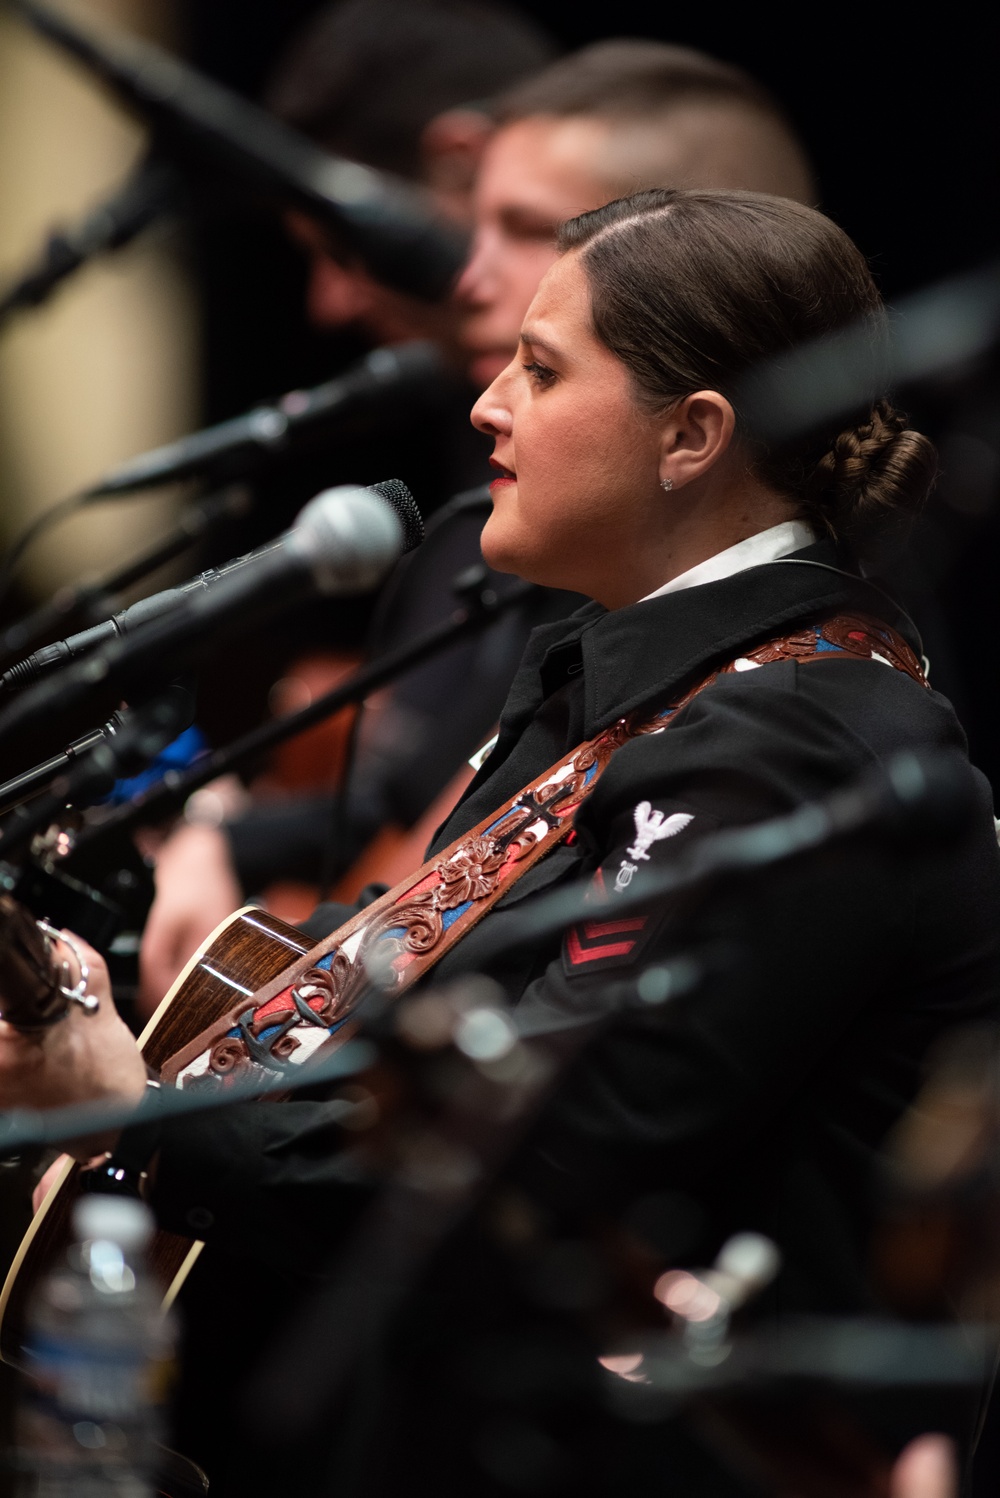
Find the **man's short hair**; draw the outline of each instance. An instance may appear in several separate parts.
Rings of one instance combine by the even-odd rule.
[[[696,50],[649,40],[620,38],[596,42],[552,63],[549,67],[503,93],[497,102],[496,113],[501,122],[537,115],[563,116],[578,115],[635,118],[692,98],[737,100],[757,108],[778,112],[778,106],[764,88],[742,70]]]
[[[487,111],[485,100],[545,65],[557,53],[554,44],[532,20],[490,0],[342,0],[326,7],[296,36],[272,79],[265,101],[273,112],[335,153],[413,179],[419,178],[421,133],[430,121],[447,110],[467,106]]]
[[[747,145],[748,152],[756,150],[758,161],[771,150],[775,157],[775,176],[789,180],[788,196],[809,197],[812,184],[811,166],[789,120],[770,93],[742,69],[690,48],[643,39],[612,39],[594,43],[558,60],[498,96],[493,113],[500,125],[531,117],[590,117],[624,125],[654,123],[672,113],[692,108],[732,119],[726,153],[733,158],[737,119],[757,127]],[[758,186],[747,182],[730,184],[702,182],[687,185]],[[782,193],[780,182],[760,184],[765,190]]]

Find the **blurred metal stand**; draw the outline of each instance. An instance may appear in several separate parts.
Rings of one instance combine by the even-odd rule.
[[[7,320],[20,311],[41,306],[66,279],[95,257],[126,247],[152,223],[173,206],[177,190],[177,183],[172,168],[153,157],[147,157],[118,190],[71,227],[53,231],[35,263],[23,271],[16,281],[0,293],[0,332]]]

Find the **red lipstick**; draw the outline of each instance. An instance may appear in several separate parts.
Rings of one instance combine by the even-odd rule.
[[[502,464],[494,457],[490,457],[490,466],[498,471],[498,476],[491,481],[490,488],[492,492],[508,484],[516,482],[516,473]]]

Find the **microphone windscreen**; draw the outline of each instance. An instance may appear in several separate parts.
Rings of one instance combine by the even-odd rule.
[[[403,529],[403,551],[408,552],[419,546],[424,537],[424,526],[421,514],[411,493],[405,483],[398,479],[390,479],[367,486],[375,493],[385,500],[395,512]]]
[[[374,490],[352,484],[325,490],[305,506],[277,549],[278,565],[282,556],[290,556],[306,566],[319,592],[331,595],[358,594],[378,585],[402,553],[403,526],[393,507]]]

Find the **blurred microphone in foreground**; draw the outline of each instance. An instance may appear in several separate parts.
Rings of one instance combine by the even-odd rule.
[[[28,23],[98,76],[128,107],[151,125],[158,149],[216,192],[231,185],[283,206],[301,209],[345,238],[377,277],[400,290],[433,301],[445,296],[464,259],[464,244],[454,229],[437,220],[428,201],[416,189],[381,172],[326,154],[257,107],[148,42],[82,21],[40,0],[22,0],[17,9]]]

